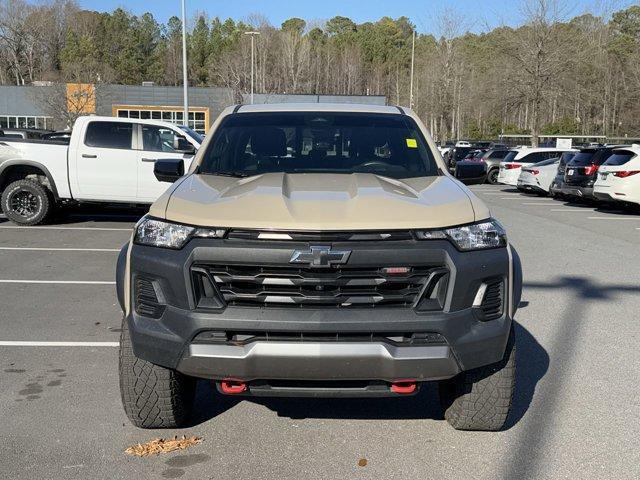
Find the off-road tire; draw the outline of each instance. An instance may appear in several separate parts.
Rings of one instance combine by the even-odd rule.
[[[51,192],[48,188],[32,180],[26,179],[21,179],[8,184],[2,193],[0,201],[3,212],[8,219],[18,224],[28,226],[37,225],[45,222],[53,210],[55,201]],[[24,193],[32,195],[36,203],[34,207],[36,210],[33,214],[27,215],[22,215],[15,211],[11,205],[12,197],[20,193]]]
[[[489,171],[487,175],[487,182],[490,184],[494,185],[498,184],[498,180],[499,170],[498,168],[494,168],[490,170]]]
[[[512,403],[513,394],[515,389],[516,361],[515,334],[512,327],[503,359],[497,363],[462,373],[449,380],[441,381],[439,385],[440,399],[445,418],[451,426],[458,430],[497,431],[503,428],[507,419]]]
[[[190,416],[194,402],[196,379],[182,374],[174,370],[162,367],[136,357],[133,352],[127,322],[125,318],[122,323],[122,331],[120,341],[119,370],[120,388],[123,407],[128,418],[136,426],[142,428],[174,428],[184,426]]]

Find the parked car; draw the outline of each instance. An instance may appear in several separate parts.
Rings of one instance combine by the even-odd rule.
[[[550,186],[556,176],[558,165],[560,161],[560,157],[556,157],[528,166],[523,166],[517,182],[517,189],[524,191],[528,191],[541,194],[548,194]]]
[[[569,151],[561,154],[558,162],[556,175],[550,186],[549,191],[550,195],[557,197],[562,197],[562,189],[564,185],[564,177],[566,169],[566,166],[572,158],[576,155],[577,151]]]
[[[446,159],[445,159],[450,172],[452,173],[455,172],[455,167],[458,161],[462,160],[474,149],[470,146],[466,146],[460,147],[457,146],[448,152]]]
[[[184,425],[193,409],[196,378],[212,380],[221,394],[247,396],[357,397],[404,396],[416,394],[424,382],[437,380],[445,419],[457,430],[501,430],[508,416],[515,387],[515,341],[512,319],[519,303],[522,282],[519,258],[485,205],[449,174],[419,117],[410,110],[379,106],[332,104],[238,105],[224,110],[185,179],[180,182],[180,161],[158,161],[154,169],[159,178],[175,182],[137,225],[131,242],[122,249],[117,264],[117,293],[124,314],[120,346],[119,378],[124,411],[135,426],[146,428],[172,428]]]
[[[482,161],[486,162],[487,174],[487,182],[491,184],[497,184],[497,181],[499,173],[500,162],[504,160],[511,150],[502,148],[495,149],[496,148],[486,151],[482,157]]]
[[[6,216],[14,222],[25,225],[34,225],[45,221],[55,205],[88,202],[151,204],[166,190],[167,186],[155,178],[153,170],[155,160],[180,158],[188,167],[196,150],[200,146],[199,142],[172,124],[160,121],[91,116],[77,118],[71,136],[71,141],[56,140],[0,138],[0,204]]]
[[[529,147],[515,150],[515,155],[509,155],[502,160],[500,164],[500,168],[498,178],[498,183],[515,186],[517,186],[517,181],[520,175],[522,166],[534,164],[544,160],[556,157],[568,150],[555,148],[533,148]]]
[[[463,183],[468,185],[475,184],[481,184],[486,181],[487,173],[486,164],[483,162],[475,158],[468,159],[465,159],[457,162],[454,173],[454,176]]]
[[[640,205],[640,145],[633,145],[633,146],[614,149],[612,153],[600,167],[598,173],[598,177],[594,185],[593,193],[596,199],[607,201],[612,201],[630,203],[636,205]]]
[[[472,146],[470,142],[468,141],[460,140],[455,143],[455,147],[470,147]]]
[[[571,160],[567,165],[564,178],[564,184],[562,188],[562,194],[567,196],[594,200],[593,189],[597,176],[598,169],[613,153],[614,149],[621,146],[611,146],[582,148]]]

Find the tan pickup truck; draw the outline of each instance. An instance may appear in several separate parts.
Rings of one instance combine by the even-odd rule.
[[[120,384],[125,411],[134,424],[143,428],[176,427],[186,422],[193,407],[196,378],[211,379],[223,395],[325,397],[370,397],[415,395],[425,381],[438,381],[445,418],[458,430],[501,430],[507,418],[515,384],[515,343],[512,320],[519,302],[522,279],[519,259],[501,226],[473,193],[449,174],[436,147],[419,118],[411,110],[389,106],[313,104],[237,106],[226,109],[217,120],[185,176],[180,159],[156,161],[155,174],[159,180],[175,182],[151,207],[120,254],[117,270],[117,292],[124,314],[120,356]]]

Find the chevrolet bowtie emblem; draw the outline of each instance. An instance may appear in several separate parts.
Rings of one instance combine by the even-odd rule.
[[[346,263],[352,251],[332,250],[330,246],[311,246],[308,251],[298,250],[294,251],[290,261],[292,263],[306,263],[313,267],[324,267]]]

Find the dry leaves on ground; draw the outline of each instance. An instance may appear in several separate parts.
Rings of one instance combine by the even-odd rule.
[[[179,439],[177,436],[172,439],[164,440],[166,439],[159,438],[152,440],[146,443],[134,445],[126,449],[125,453],[135,456],[142,457],[152,455],[156,455],[162,453],[166,453],[178,450],[182,450],[202,442],[202,438],[194,436],[190,437],[183,436]]]

